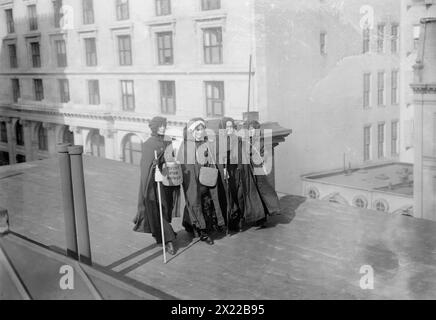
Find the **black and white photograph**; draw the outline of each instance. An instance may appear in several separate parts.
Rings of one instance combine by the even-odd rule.
[[[122,300],[173,301],[158,312],[164,319],[251,316],[255,317],[273,313],[266,301],[325,300],[436,300],[436,0],[0,0],[0,300]]]

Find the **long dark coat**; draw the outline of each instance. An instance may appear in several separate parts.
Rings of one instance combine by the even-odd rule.
[[[166,148],[171,148],[171,143],[164,141],[163,137],[157,136],[152,136],[147,141],[142,144],[142,156],[140,164],[141,174],[140,185],[138,199],[138,209],[136,218],[134,220],[135,225],[133,231],[152,234],[156,239],[157,243],[162,243],[161,234],[160,213],[159,208],[157,184],[155,181],[155,174],[156,168],[153,162],[155,159],[155,151],[157,151],[158,157],[158,165],[161,167],[165,160],[164,155]],[[172,217],[175,213],[178,207],[180,187],[168,187],[160,184],[161,193],[165,242],[173,241],[176,235],[171,226]]]
[[[232,164],[237,163],[238,166],[230,165],[228,170],[230,177],[229,181],[231,201],[237,204],[232,206],[234,212],[237,207],[240,211],[240,217],[243,217],[246,223],[252,223],[261,220],[274,213],[280,211],[280,205],[278,197],[274,189],[269,182],[266,175],[255,175],[255,168],[256,164],[254,164],[251,157],[252,149],[249,145],[249,140],[239,138],[237,139],[232,139],[233,143],[229,146],[230,150],[229,157]],[[259,152],[263,155],[263,147]]]
[[[181,163],[183,175],[183,188],[185,196],[185,200],[186,204],[183,217],[183,225],[187,231],[192,232],[194,229],[210,231],[208,226],[206,214],[204,206],[202,202],[202,195],[204,188],[199,181],[200,169],[202,165],[195,161],[195,163],[187,163],[189,158],[187,154],[188,150],[186,145],[188,142],[186,138],[181,145],[178,154],[178,160]],[[216,220],[216,225],[221,227],[226,225],[226,210],[227,205],[226,196],[223,166],[217,163],[212,151],[207,154],[208,164],[214,164],[219,171],[217,186],[208,188],[213,203]],[[190,142],[195,144],[196,151],[204,142]],[[213,151],[213,142],[207,142]]]

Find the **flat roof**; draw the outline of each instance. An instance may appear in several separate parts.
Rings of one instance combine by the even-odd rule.
[[[281,202],[284,209],[281,215],[272,217],[266,229],[251,228],[242,233],[216,239],[214,246],[194,242],[181,226],[181,218],[175,218],[173,224],[178,236],[179,253],[165,265],[162,260],[162,249],[157,246],[150,235],[134,233],[132,221],[136,211],[139,182],[139,168],[128,164],[84,156],[84,163],[92,254],[94,263],[116,276],[138,287],[152,288],[161,295],[185,299],[436,299],[436,257],[433,252],[436,241],[436,222],[389,214],[292,196],[282,197]],[[0,206],[9,210],[11,230],[48,246],[65,247],[62,201],[57,160],[52,159],[6,168],[0,168],[0,172],[16,173],[0,179]],[[373,266],[375,277],[375,290],[362,290],[359,285],[361,266]]]
[[[388,164],[384,164],[365,167],[357,169],[353,169],[348,172],[340,171],[333,171],[310,175],[305,175],[302,179],[315,181],[333,185],[356,188],[371,191],[377,191],[403,195],[408,196],[413,196],[413,165],[404,163],[390,163]]]

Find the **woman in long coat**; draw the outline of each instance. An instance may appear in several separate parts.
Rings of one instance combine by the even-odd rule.
[[[226,224],[226,203],[223,166],[216,162],[215,142],[208,138],[206,134],[206,122],[201,118],[194,118],[188,122],[185,132],[185,138],[178,152],[178,160],[181,164],[183,175],[183,187],[186,204],[183,217],[183,225],[187,231],[192,233],[196,236],[200,236],[201,240],[211,245],[214,244],[211,234],[214,230],[223,231]],[[218,169],[218,176],[216,185],[212,187],[204,185],[200,183],[200,169],[208,166],[213,167]]]
[[[244,137],[242,141],[243,168],[240,172],[241,181],[244,197],[244,219],[246,223],[254,222],[260,226],[264,226],[267,220],[267,217],[280,211],[280,203],[276,192],[269,182],[267,177],[267,173],[263,168],[265,164],[265,160],[273,160],[265,158],[272,156],[265,153],[264,140],[261,134],[259,122],[255,121],[244,122]]]
[[[142,156],[140,164],[141,173],[140,184],[138,199],[138,209],[137,214],[134,220],[134,232],[148,233],[152,234],[158,244],[162,243],[160,216],[158,193],[158,185],[155,181],[155,174],[157,166],[161,168],[166,159],[171,153],[172,148],[171,141],[165,141],[166,119],[161,117],[154,117],[149,124],[152,133],[150,138],[142,144]],[[174,243],[176,235],[171,225],[173,211],[177,209],[178,203],[180,187],[168,187],[160,184],[163,216],[163,225],[166,249],[171,254],[175,254],[176,250]],[[155,152],[157,152],[158,160],[155,160]]]

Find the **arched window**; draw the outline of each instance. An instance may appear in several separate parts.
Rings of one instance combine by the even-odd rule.
[[[376,211],[383,212],[388,212],[389,210],[389,206],[386,200],[381,199],[377,199],[379,200],[374,201],[374,203],[373,207]]]
[[[137,135],[131,134],[124,139],[123,150],[123,156],[124,162],[132,164],[136,164],[139,165],[140,163],[142,152],[142,141]]]
[[[308,191],[307,192],[307,197],[311,199],[315,199],[313,200],[319,199],[320,195],[320,194],[317,188],[313,187],[309,187]]]
[[[5,122],[1,122],[0,125],[0,141],[4,143],[8,143],[7,130],[6,124]]]
[[[94,131],[91,136],[90,141],[90,153],[92,156],[99,157],[105,157],[105,141],[104,137],[100,135],[97,131]]]
[[[47,129],[41,124],[38,129],[38,146],[39,150],[44,151],[48,151],[48,138]]]
[[[20,146],[24,146],[24,140],[23,127],[18,121],[15,126],[16,142],[17,145]]]
[[[67,125],[64,129],[62,138],[62,142],[65,143],[71,143],[69,144],[74,145],[74,136],[73,132],[71,132],[69,127]]]
[[[356,196],[353,200],[353,205],[358,208],[362,208],[364,209],[368,208],[368,200],[363,196]]]

